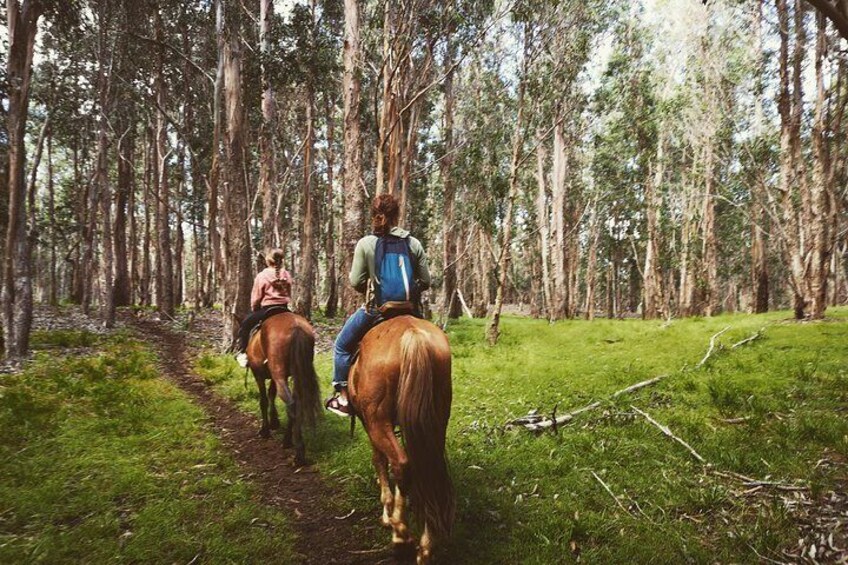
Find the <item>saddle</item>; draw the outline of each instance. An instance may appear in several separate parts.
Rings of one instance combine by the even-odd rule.
[[[271,306],[266,312],[264,316],[251,330],[249,336],[249,343],[256,333],[260,331],[262,325],[265,321],[273,316],[280,314],[292,312],[290,311],[287,305],[280,305],[276,306]]]
[[[385,320],[402,315],[412,315],[420,318],[414,303],[410,301],[388,301],[378,308],[384,321]]]

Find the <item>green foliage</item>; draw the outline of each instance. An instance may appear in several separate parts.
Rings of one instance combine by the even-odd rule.
[[[205,430],[203,413],[158,375],[152,354],[136,341],[120,336],[108,339],[99,354],[62,358],[43,354],[21,375],[0,375],[0,563],[188,562],[195,558],[205,562],[258,562],[269,558],[294,563],[292,539],[284,517],[254,503],[252,487],[241,479],[236,464],[221,450],[218,440]],[[44,333],[40,342],[55,344],[68,342],[68,334],[54,336]]]
[[[76,330],[51,330],[49,331],[36,331],[31,334],[30,343],[31,347],[35,350],[50,348],[89,347],[98,344],[100,337],[88,331]]]

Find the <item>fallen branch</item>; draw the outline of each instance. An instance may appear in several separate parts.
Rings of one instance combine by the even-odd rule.
[[[751,418],[747,416],[743,417],[742,417],[722,419],[721,421],[728,424],[739,424],[743,423],[748,422]]]
[[[569,422],[576,416],[584,412],[596,409],[602,405],[602,401],[596,401],[578,409],[555,418],[546,419],[539,414],[534,413],[509,421],[506,426],[522,425],[527,429],[531,431],[540,431],[552,427],[556,427]],[[620,396],[654,384],[659,381],[668,377],[668,375],[660,375],[650,379],[636,383],[625,388],[617,391],[610,396],[610,399],[614,399]]]
[[[738,342],[732,345],[730,349],[735,349],[739,347],[743,346],[760,338],[761,338],[765,331],[765,326],[749,337]]]
[[[699,454],[686,442],[684,440],[673,434],[669,428],[653,419],[650,415],[644,412],[631,404],[631,408],[645,418],[652,424],[658,428],[667,436],[683,446],[701,463],[706,465],[707,461]]]
[[[702,359],[694,368],[699,368],[704,365],[713,353],[715,349],[716,339],[731,328],[728,326],[723,329],[715,334],[711,337],[710,342],[709,348],[705,355]]]
[[[591,473],[595,479],[599,482],[610,496],[614,499],[617,504],[624,512],[629,514],[630,512],[627,510],[605,482],[592,470]]]
[[[474,318],[473,314],[469,308],[460,289],[457,287],[456,292],[463,310],[467,317],[472,319]]]
[[[575,410],[554,418],[547,418],[534,410],[524,416],[513,419],[506,423],[505,427],[522,426],[531,431],[540,431],[550,428],[556,428],[573,420],[575,416],[602,406],[604,402],[596,401]],[[613,393],[607,400],[611,400],[640,389],[654,384],[668,377],[667,373],[634,384]],[[714,334],[710,339],[708,350],[699,363],[695,365],[696,369],[703,366],[716,350],[717,339],[731,327],[729,326]],[[730,349],[735,349],[761,338],[766,328],[761,328],[759,331],[747,338],[733,345]]]
[[[771,488],[784,491],[793,492],[805,491],[810,490],[808,486],[784,483],[776,481],[758,480],[742,474],[731,471],[721,471],[713,469],[712,473],[718,476],[738,481],[744,486],[750,488],[760,487],[767,488]]]

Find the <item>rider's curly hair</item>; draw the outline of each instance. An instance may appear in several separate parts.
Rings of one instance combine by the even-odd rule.
[[[385,193],[376,197],[373,202],[371,208],[371,216],[372,230],[375,235],[380,236],[386,235],[392,227],[397,226],[400,210],[399,203],[393,195]]]

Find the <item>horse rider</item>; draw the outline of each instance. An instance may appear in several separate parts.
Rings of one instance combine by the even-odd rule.
[[[348,318],[335,340],[333,385],[336,392],[325,404],[326,409],[340,416],[350,416],[351,412],[347,395],[348,374],[360,342],[367,332],[385,318],[398,314],[420,315],[418,305],[420,292],[430,287],[430,278],[425,251],[421,243],[407,231],[397,226],[400,208],[396,198],[389,194],[381,194],[374,199],[371,208],[371,225],[373,234],[361,238],[356,245],[349,280],[354,289],[365,294],[365,303]]]
[[[287,311],[291,296],[292,278],[288,271],[283,268],[284,253],[283,249],[272,249],[266,255],[265,260],[267,267],[256,275],[251,295],[251,306],[252,312],[242,321],[239,332],[239,347],[236,358],[241,367],[247,367],[248,361],[246,351],[251,331],[255,326],[264,320],[267,315],[272,309],[277,312],[282,311]]]

